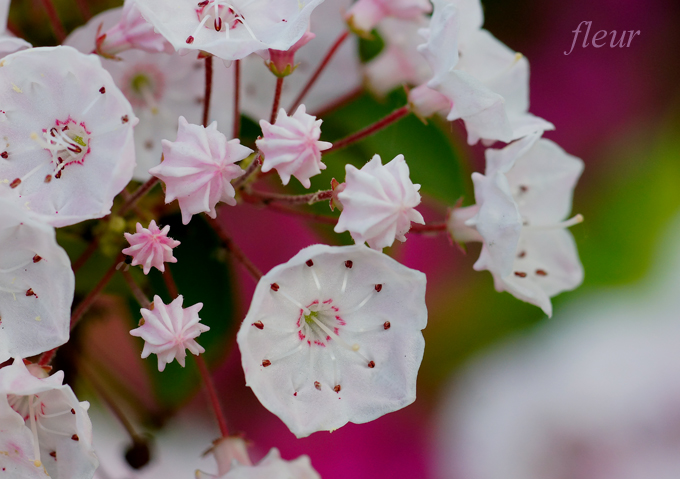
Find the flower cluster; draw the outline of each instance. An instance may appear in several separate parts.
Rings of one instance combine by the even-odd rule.
[[[92,479],[96,465],[87,403],[79,402],[59,372],[50,375],[50,361],[114,276],[122,276],[139,305],[139,326],[130,332],[144,359],[155,353],[158,370],[186,365],[187,349],[202,378],[222,434],[210,450],[217,462],[217,475],[197,471],[197,477],[319,479],[307,456],[285,462],[276,448],[253,465],[242,438],[230,435],[210,373],[198,337],[219,329],[208,325],[210,295],[184,308],[186,278],[175,282],[176,267],[221,263],[228,253],[258,280],[250,307],[236,335],[246,382],[263,406],[278,416],[297,437],[338,429],[349,422],[366,423],[415,402],[417,374],[425,352],[423,332],[428,320],[425,274],[401,264],[383,251],[416,232],[448,233],[455,242],[483,242],[475,270],[489,270],[499,291],[506,291],[552,315],[551,297],[581,284],[583,272],[569,227],[583,220],[579,214],[569,219],[573,191],[584,164],[541,135],[554,125],[529,113],[529,62],[483,29],[482,5],[474,0],[126,0],[122,7],[101,13],[67,36],[61,47],[35,48],[6,32],[8,0],[0,0],[0,364],[0,431],[0,465],[11,477]],[[420,208],[427,188],[415,148],[384,163],[378,150],[364,156],[335,154],[412,114],[424,120],[436,114],[449,121],[463,120],[469,144],[507,144],[486,152],[486,173],[472,173],[476,204],[451,208],[445,222],[427,223]],[[355,240],[352,246],[310,245],[263,275],[226,232],[224,210],[233,211],[243,203],[334,224],[333,231]],[[327,113],[358,93],[360,86],[381,97],[406,84],[401,107],[381,120],[341,139],[327,142]],[[75,272],[97,251],[105,258],[109,249],[117,256],[98,284],[85,284],[74,310]],[[198,247],[199,260],[183,260],[183,250],[204,224],[210,225],[223,247],[212,255]],[[113,404],[77,344],[65,356],[108,404]],[[370,41],[376,31],[383,41],[382,52],[362,66],[356,37]],[[58,243],[80,235],[93,241],[74,264]],[[134,447],[150,452],[144,438],[123,418]],[[337,216],[302,209],[326,200]],[[318,181],[332,189],[292,195],[298,183],[308,190]],[[172,226],[178,241],[169,236],[169,216],[179,211],[183,225]],[[342,182],[323,172],[337,164],[346,172]],[[272,240],[285,241],[285,235],[272,230]]]

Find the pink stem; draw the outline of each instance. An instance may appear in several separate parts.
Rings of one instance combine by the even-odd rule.
[[[270,123],[274,125],[279,108],[282,90],[284,78],[277,78],[274,100],[270,117]]]
[[[233,241],[226,233],[217,220],[211,218],[206,215],[205,218],[219,236],[225,247],[231,254],[234,258],[240,262],[256,281],[259,281],[262,276],[262,272],[254,264]]]
[[[412,224],[409,232],[417,233],[438,232],[443,232],[447,231],[447,226],[446,222],[433,222],[435,223],[424,224],[426,225],[416,224]]]
[[[250,196],[257,199],[262,203],[268,205],[275,202],[290,204],[312,204],[318,202],[330,200],[333,194],[333,190],[324,190],[304,195],[286,195],[256,191],[251,191]]]
[[[203,116],[202,118],[204,127],[207,127],[209,119],[210,105],[212,92],[213,76],[213,57],[214,56],[210,55],[205,58],[205,89],[203,111]]]
[[[229,434],[225,417],[220,404],[215,386],[204,359],[202,355],[195,356],[198,368],[201,376],[203,380],[206,391],[220,429],[222,437],[228,437]]]
[[[332,147],[324,152],[324,155],[346,147],[374,134],[399,120],[411,113],[408,104],[394,111],[384,118],[360,131],[345,138],[335,142]]]
[[[55,7],[52,0],[42,0],[43,5],[46,11],[48,16],[54,33],[59,43],[63,43],[67,35],[63,25],[59,17]]]
[[[137,189],[121,207],[117,213],[119,216],[123,216],[125,214],[134,207],[138,200],[142,198],[146,194],[158,183],[159,179],[156,177],[152,177]]]
[[[234,63],[234,115],[233,134],[233,138],[239,138],[240,132],[240,124],[241,120],[240,105],[240,60],[236,60]]]

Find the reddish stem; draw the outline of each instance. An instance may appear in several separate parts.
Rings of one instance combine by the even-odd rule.
[[[301,92],[292,104],[292,105],[289,111],[293,111],[302,101],[309,91],[314,85],[323,71],[344,41],[349,37],[349,31],[345,31],[335,41],[318,67]]]
[[[213,75],[213,57],[214,56],[210,55],[205,58],[205,89],[203,111],[203,116],[202,118],[204,127],[207,127],[209,119],[210,105],[212,93]]]
[[[135,204],[155,186],[160,180],[156,177],[152,177],[137,189],[121,207],[117,213],[120,217],[124,215],[135,206]]]
[[[85,250],[75,261],[72,266],[72,270],[76,273],[89,259],[97,250],[99,247],[99,238],[95,237],[89,244]]]
[[[241,115],[240,110],[240,76],[240,60],[236,60],[234,63],[234,115],[233,134],[233,138],[239,138],[240,132]]]
[[[179,292],[176,283],[172,274],[169,267],[166,267],[163,273],[163,278],[167,289],[170,295],[173,300],[179,296]]]
[[[419,224],[412,224],[409,232],[418,233],[438,232],[442,232],[447,231],[447,226],[446,222],[436,222],[423,225]]]
[[[333,190],[324,190],[304,195],[286,195],[271,193],[267,193],[259,191],[250,191],[250,198],[257,198],[262,203],[268,205],[275,202],[290,204],[312,204],[318,202],[330,200],[333,195]]]
[[[330,216],[318,214],[292,208],[274,202],[266,205],[273,210],[285,214],[305,218],[321,223],[330,224],[337,224],[338,218]]]
[[[66,32],[57,12],[52,0],[42,0],[42,2],[50,21],[52,29],[59,43],[63,43],[66,38]]]
[[[197,365],[205,386],[207,394],[216,418],[222,437],[228,437],[229,434],[225,417],[220,404],[215,386],[204,359],[202,355],[195,356]]]
[[[356,133],[335,142],[332,147],[324,152],[324,155],[346,147],[374,134],[399,120],[411,113],[408,104],[394,111],[388,115],[386,117]]]
[[[90,20],[92,17],[91,11],[90,11],[87,0],[76,0],[76,2],[80,11],[81,15],[86,22]]]
[[[279,109],[280,102],[284,78],[280,77],[277,77],[276,88],[275,93],[274,100],[270,117],[270,124],[274,124],[276,119],[277,113]]]
[[[256,281],[259,281],[262,276],[262,273],[233,241],[227,234],[217,220],[211,218],[206,215],[205,218],[215,231],[223,243],[224,247],[229,251],[234,258],[240,262]]]
[[[258,168],[262,163],[261,157],[261,153],[259,150],[255,157],[251,163],[247,168],[244,173],[244,174],[237,178],[231,185],[236,189],[237,189],[247,182],[250,177],[256,172]]]
[[[358,87],[353,90],[329,104],[323,106],[321,109],[309,114],[312,114],[318,118],[323,117],[336,110],[342,107],[359,98],[363,93],[363,87]]]
[[[147,309],[150,307],[151,303],[144,292],[141,289],[130,272],[123,269],[120,270],[123,276],[135,298],[139,303],[142,307]]]

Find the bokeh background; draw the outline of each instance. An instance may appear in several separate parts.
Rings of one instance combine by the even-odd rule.
[[[252,441],[252,456],[260,457],[276,446],[288,460],[307,453],[324,479],[389,477],[422,478],[501,479],[441,460],[442,454],[468,461],[441,429],[452,427],[441,414],[455,414],[450,391],[464,395],[456,378],[493,373],[494,369],[468,368],[498,345],[522,336],[541,342],[541,332],[559,322],[589,317],[589,311],[610,300],[609,291],[623,291],[636,302],[630,307],[644,322],[659,314],[649,296],[634,294],[656,270],[651,265],[662,261],[661,238],[680,209],[680,3],[675,0],[485,0],[486,28],[510,47],[526,55],[531,64],[531,111],[557,125],[546,136],[585,161],[586,169],[575,192],[574,213],[584,214],[585,223],[572,228],[586,273],[583,286],[554,299],[556,315],[550,320],[537,308],[494,291],[490,274],[471,270],[480,248],[472,244],[465,256],[443,236],[410,235],[407,242],[387,251],[405,264],[428,274],[429,325],[425,331],[426,351],[419,377],[417,402],[407,408],[364,425],[348,425],[332,433],[319,433],[298,441],[277,418],[262,407],[244,383],[238,351],[232,341],[235,329],[247,310],[254,283],[239,266],[229,265],[208,228],[198,222],[183,232],[180,261],[173,270],[188,303],[204,301],[212,330],[204,341],[230,425]],[[72,357],[91,359],[108,388],[141,428],[157,436],[160,445],[173,433],[178,454],[205,450],[217,431],[208,417],[190,418],[206,409],[192,361],[185,370],[170,366],[162,378],[155,370],[155,360],[139,361],[139,344],[127,335],[134,321],[134,301],[114,299],[127,289],[120,280],[107,289],[111,296],[99,302],[91,320],[75,333],[70,355],[65,352],[57,365],[71,372],[81,394],[96,399],[86,381],[79,381]],[[462,125],[423,124],[410,117],[355,147],[328,157],[329,173],[341,179],[343,162],[361,164],[377,152],[387,159],[404,152],[414,178],[428,195],[422,209],[428,220],[440,220],[459,197],[472,203],[470,172],[483,170],[483,148],[467,146]],[[301,248],[316,242],[348,242],[350,238],[334,236],[329,226],[310,226],[299,219],[247,206],[223,210],[225,227],[263,271],[287,260]],[[365,96],[326,117],[324,134],[334,140],[378,119],[404,99],[398,94],[381,101]],[[10,16],[11,28],[37,45],[55,45],[41,0],[14,0]],[[593,30],[641,30],[629,48],[580,48],[580,41],[569,56],[574,30],[581,21],[593,21]],[[94,418],[109,425],[99,433],[108,450],[99,452],[111,466],[113,479],[131,476],[121,460],[126,437],[102,408]],[[680,469],[670,469],[671,475],[632,476],[595,467],[565,474],[547,467],[542,478],[571,479],[642,477],[680,477]],[[78,276],[78,294],[86,292],[101,274],[108,255],[104,249]],[[173,464],[174,472],[160,474],[161,463],[170,461],[158,446],[143,477],[176,477],[182,467],[190,471],[195,465]],[[61,232],[60,240],[75,258],[85,247],[91,229]],[[55,2],[69,31],[84,22],[72,0]],[[512,385],[494,398],[460,411],[483,422],[488,404],[503,403]],[[85,3],[94,14],[121,2],[92,0]],[[538,353],[517,372],[517,378],[529,378],[532,361],[543,361]],[[179,412],[186,432],[178,436],[172,417]],[[607,325],[615,336],[620,329],[615,313]],[[152,276],[149,287],[163,292],[162,279]],[[680,383],[677,377],[658,377],[659,382]],[[524,350],[518,347],[505,358],[509,362]],[[211,262],[201,261],[203,251],[212,251]],[[606,389],[607,373],[594,382]],[[680,320],[680,314],[672,308],[663,313]],[[252,131],[255,125],[244,119],[244,132]],[[492,424],[482,431],[491,436],[497,433]],[[182,226],[167,217],[174,231]],[[595,458],[608,453],[595,448]],[[680,401],[674,412],[680,416]]]

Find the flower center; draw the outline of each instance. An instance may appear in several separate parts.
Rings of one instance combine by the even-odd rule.
[[[126,97],[135,108],[148,108],[154,114],[158,114],[158,103],[162,100],[165,90],[164,74],[154,65],[146,64],[138,64],[127,71],[122,83],[122,90]]]
[[[231,32],[241,24],[251,36],[256,39],[255,35],[247,24],[245,18],[231,2],[223,0],[204,0],[199,2],[196,12],[199,22],[199,24],[193,34],[186,39],[186,43],[192,44],[200,31],[204,29],[214,30],[218,32],[224,31],[228,40]]]

